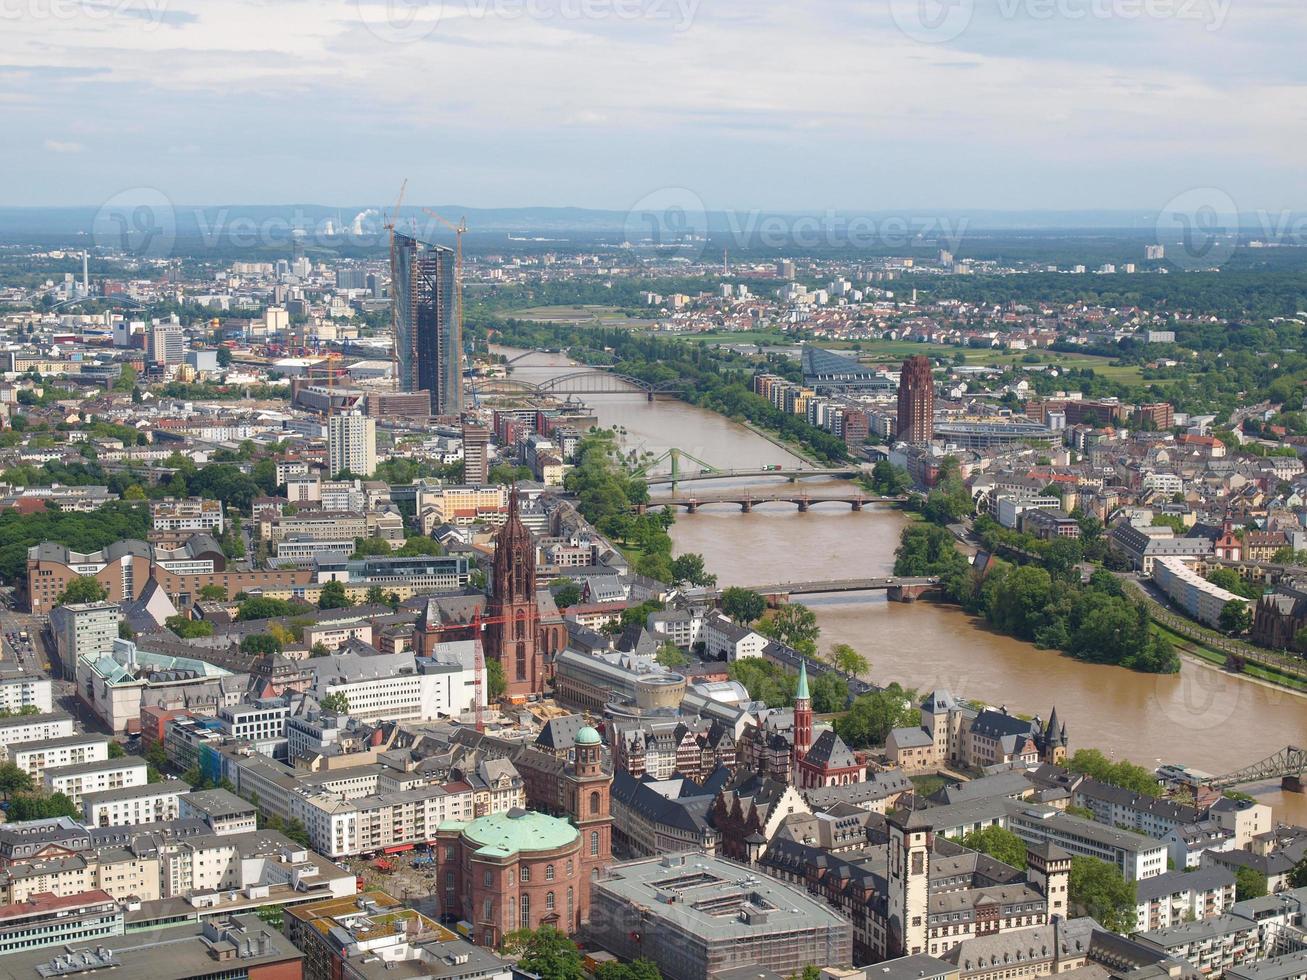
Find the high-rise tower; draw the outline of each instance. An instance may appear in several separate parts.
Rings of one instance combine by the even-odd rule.
[[[907,359],[902,366],[897,403],[897,440],[913,444],[929,443],[933,434],[934,386],[931,362],[926,356],[917,355]]]
[[[519,491],[514,487],[510,494],[508,519],[497,535],[493,565],[492,592],[487,611],[491,620],[486,629],[486,655],[500,661],[506,681],[506,692],[510,697],[543,693],[545,681],[543,652],[540,648],[537,625],[539,610],[536,592],[535,544],[529,531],[519,517]]]
[[[432,415],[455,415],[461,412],[463,375],[462,325],[458,318],[456,298],[456,256],[453,250],[394,233],[392,301],[395,305],[396,346],[400,389],[406,392],[429,392]]]

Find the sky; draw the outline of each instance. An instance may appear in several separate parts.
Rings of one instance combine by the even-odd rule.
[[[406,177],[409,203],[456,202],[470,207],[563,206],[627,209],[653,195],[688,195],[710,209],[1164,209],[1180,195],[1233,202],[1241,210],[1307,207],[1307,57],[1307,7],[1299,0],[0,0],[0,122],[6,135],[0,205],[92,205],[146,189],[178,204],[380,204],[393,201]]]

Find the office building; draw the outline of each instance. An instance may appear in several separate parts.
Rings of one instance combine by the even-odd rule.
[[[167,980],[300,980],[302,955],[289,941],[252,914],[210,918],[202,922],[170,927],[165,941],[155,933],[120,935],[111,934],[69,937],[84,941],[71,943],[61,952],[49,950],[21,952],[6,956],[0,966],[0,980],[46,980],[57,977],[96,977],[104,974]]]
[[[57,667],[65,679],[74,676],[76,660],[83,657],[97,658],[112,651],[114,642],[119,636],[120,607],[116,603],[99,602],[58,606],[50,612],[50,628],[54,638]]]
[[[161,366],[182,364],[185,358],[184,337],[181,325],[176,323],[164,322],[152,324],[147,333],[147,355],[150,363]]]
[[[932,368],[929,358],[923,355],[915,355],[904,362],[901,373],[897,405],[897,441],[915,444],[929,443],[933,435],[934,391]]]
[[[328,447],[330,473],[334,476],[347,471],[360,477],[370,477],[376,469],[376,423],[374,419],[361,414],[333,415],[329,420]]]
[[[741,865],[703,854],[684,853],[620,864],[604,869],[591,884],[590,935],[605,948],[624,958],[653,960],[666,980],[693,980],[744,968],[761,975],[787,976],[801,973],[807,965],[846,966],[851,963],[852,925],[821,901],[800,888],[766,876],[753,876]]]
[[[396,233],[392,253],[392,283],[400,389],[406,392],[428,391],[432,415],[456,415],[462,407],[462,325],[458,318],[456,295],[456,259],[453,250]]]
[[[464,470],[464,483],[480,486],[488,482],[489,464],[489,449],[490,433],[486,427],[475,423],[464,423],[462,427],[462,435]]]

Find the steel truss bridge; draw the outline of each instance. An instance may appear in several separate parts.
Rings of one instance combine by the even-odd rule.
[[[679,380],[650,383],[637,378],[598,368],[590,368],[558,376],[538,384],[511,378],[476,378],[474,384],[480,398],[500,395],[542,398],[546,397],[589,394],[628,394],[642,391],[651,402],[659,395],[676,395],[686,390],[686,382]]]
[[[1211,780],[1206,784],[1217,790],[1229,789],[1236,786],[1279,779],[1286,791],[1303,792],[1303,777],[1307,767],[1307,749],[1288,745],[1275,754],[1243,768]]]

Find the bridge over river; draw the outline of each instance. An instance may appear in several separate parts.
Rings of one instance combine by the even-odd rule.
[[[700,507],[715,504],[730,504],[738,506],[743,513],[750,513],[756,505],[777,502],[795,504],[801,513],[805,513],[813,506],[825,503],[840,503],[850,505],[853,511],[861,511],[868,504],[903,502],[904,497],[869,495],[857,490],[847,492],[809,493],[798,490],[778,491],[772,492],[743,491],[681,496],[663,494],[651,496],[648,503],[637,505],[637,511],[643,513],[651,508],[682,508],[688,513],[696,513]]]
[[[762,595],[772,606],[788,602],[791,596],[856,592],[885,591],[890,601],[911,602],[928,592],[941,588],[938,577],[879,576],[871,577],[798,581],[758,585],[747,585],[742,587]],[[699,593],[715,601],[720,599],[723,590],[712,589]]]

